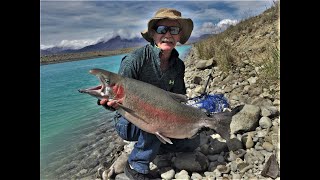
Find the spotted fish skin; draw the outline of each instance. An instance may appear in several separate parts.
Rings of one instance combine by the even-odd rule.
[[[216,113],[209,118],[204,112],[197,108],[181,103],[187,101],[186,95],[177,94],[166,91],[155,86],[135,79],[124,77],[106,70],[100,69],[91,69],[90,73],[98,77],[101,83],[100,89],[90,88],[95,90],[86,89],[82,89],[78,92],[86,93],[98,98],[106,97],[109,99],[117,100],[122,99],[122,103],[117,110],[121,115],[141,129],[147,132],[154,134],[164,143],[172,143],[170,138],[181,139],[194,137],[200,129],[207,127],[213,129],[225,139],[230,139],[230,125],[232,117],[235,113],[231,112],[226,112]],[[100,94],[99,95],[99,91],[104,93]]]

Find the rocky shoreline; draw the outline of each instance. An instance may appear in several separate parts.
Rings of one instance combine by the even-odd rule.
[[[158,155],[150,165],[151,170],[159,175],[159,179],[274,179],[280,179],[280,143],[279,139],[280,129],[280,90],[278,84],[270,85],[269,88],[263,88],[257,83],[259,70],[258,68],[245,61],[234,70],[227,75],[223,74],[218,68],[214,66],[214,61],[206,60],[208,62],[204,63],[197,56],[192,47],[190,53],[185,61],[186,66],[185,79],[188,97],[191,98],[200,95],[203,91],[203,89],[210,73],[213,77],[207,88],[207,92],[211,94],[224,94],[229,101],[231,109],[240,105],[244,105],[243,109],[234,117],[230,126],[233,135],[233,139],[227,143],[211,130],[200,133],[201,139],[201,146],[192,153],[173,153],[162,155]],[[76,153],[69,156],[59,162],[58,169],[48,169],[48,171],[54,172],[56,178],[61,179],[118,179],[128,179],[123,172],[124,165],[132,149],[135,142],[127,142],[121,139],[116,133],[113,127],[108,126],[103,122],[90,137],[91,139],[81,144],[76,147]]]
[[[250,65],[249,62],[243,62],[234,72],[230,72],[228,76],[224,75],[216,66],[212,68],[212,64],[208,63],[202,67],[199,63],[201,60],[197,59],[195,54],[192,50],[186,61],[186,72],[185,79],[187,86],[188,97],[193,97],[198,96],[202,92],[209,73],[213,76],[213,80],[209,83],[207,92],[212,94],[221,93],[225,95],[228,99],[232,110],[235,106],[244,105],[243,109],[234,117],[230,126],[233,135],[233,139],[227,143],[216,134],[215,135],[213,130],[201,132],[201,146],[192,153],[173,153],[162,155],[158,155],[154,161],[150,163],[150,167],[153,172],[158,174],[159,179],[269,179],[280,179],[280,143],[279,139],[280,129],[280,93],[279,84],[272,85],[268,88],[263,88],[257,84],[258,72],[256,67]],[[116,139],[113,146],[117,147],[112,152],[105,161],[95,167],[88,176],[89,171],[85,168],[77,172],[72,179],[128,179],[123,172],[124,165],[132,149],[135,142],[127,142],[120,139],[114,134],[112,138]]]

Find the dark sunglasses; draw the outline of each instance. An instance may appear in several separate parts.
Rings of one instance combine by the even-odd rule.
[[[162,26],[157,26],[155,27],[155,31],[159,34],[166,34],[168,31],[168,29],[171,35],[176,35],[180,33],[181,29],[180,27],[172,26],[164,26],[160,25]]]

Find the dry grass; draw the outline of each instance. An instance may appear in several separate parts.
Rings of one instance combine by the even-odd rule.
[[[260,68],[259,82],[262,86],[267,88],[268,87],[273,84],[278,84],[280,80],[280,50],[276,47],[271,47],[269,53],[270,51],[270,56],[261,63]]]
[[[248,60],[253,63],[253,65],[261,67],[261,71],[260,75],[262,80],[265,84],[276,82],[280,79],[279,67],[280,65],[280,51],[277,47],[278,38],[273,37],[278,35],[277,27],[276,25],[279,18],[279,3],[274,3],[272,7],[268,9],[263,13],[257,16],[246,19],[244,19],[235,26],[231,26],[223,32],[214,36],[212,36],[199,42],[195,43],[195,47],[198,52],[199,59],[207,59],[214,58],[217,62],[217,66],[226,74],[244,60]]]
[[[219,44],[216,49],[216,56],[215,56],[217,63],[219,66],[220,70],[221,70],[226,73],[231,70],[235,67],[235,58],[233,54],[232,53],[232,48],[230,44],[223,39],[218,38],[217,40],[217,44]]]

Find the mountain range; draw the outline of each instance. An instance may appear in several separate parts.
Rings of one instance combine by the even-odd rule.
[[[73,49],[64,47],[60,47],[56,46],[51,48],[45,49],[40,49],[40,54],[41,56],[46,55],[58,54],[75,53],[83,52],[98,51],[108,51],[126,48],[132,47],[136,47],[145,45],[147,42],[145,39],[136,37],[137,38],[128,39],[124,39],[119,36],[115,36],[117,37],[112,38],[107,41],[101,41],[95,44],[83,47],[84,48],[77,49]],[[205,34],[199,37],[190,37],[187,43],[189,44],[192,43],[196,42],[202,39],[206,38],[213,34]]]

